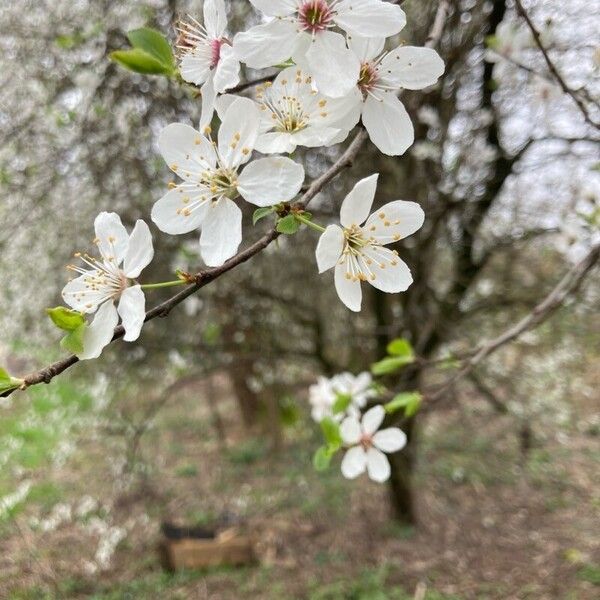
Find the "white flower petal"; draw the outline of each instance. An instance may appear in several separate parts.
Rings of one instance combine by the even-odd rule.
[[[297,145],[308,147],[319,147],[332,145],[332,141],[340,134],[340,130],[338,128],[319,126],[309,126],[304,129],[294,134],[292,138]],[[346,138],[349,132],[350,131],[346,131]]]
[[[211,194],[209,188],[181,185],[171,190],[154,204],[151,214],[151,219],[161,231],[174,235],[187,233],[199,228],[205,217],[210,205]]]
[[[111,299],[100,306],[91,324],[85,328],[83,339],[83,352],[77,356],[82,360],[93,359],[99,357],[104,347],[110,343],[113,337],[115,328],[118,322],[118,315],[117,310],[112,301]]]
[[[364,104],[362,118],[371,140],[380,151],[386,155],[395,156],[403,154],[414,142],[414,129],[410,118],[403,104],[394,94],[386,94],[385,101],[379,101],[369,96]]]
[[[124,259],[123,270],[125,276],[131,279],[137,278],[141,272],[151,261],[154,255],[152,236],[148,225],[142,220],[138,220],[129,238],[128,248]]]
[[[373,447],[372,447],[367,450],[366,458],[367,456],[367,468],[370,479],[379,483],[383,483],[389,479],[391,472],[390,464],[388,458],[379,450]]]
[[[214,115],[216,94],[214,80],[214,76],[211,74],[207,79],[201,89],[201,100],[202,104],[200,122],[199,121],[200,130],[204,131],[211,123]]]
[[[381,63],[380,71],[385,82],[391,85],[412,90],[419,90],[435,84],[439,78],[444,72],[445,66],[443,61],[435,50],[428,48],[420,47],[400,46],[386,56]]]
[[[406,446],[407,440],[406,434],[397,427],[392,427],[376,432],[372,438],[373,445],[377,447],[380,450],[387,453],[397,452]]]
[[[203,136],[191,126],[179,123],[173,123],[164,128],[160,134],[158,143],[160,151],[168,167],[184,179],[196,183],[204,171],[215,166],[216,162],[216,155],[212,144]]]
[[[120,217],[115,213],[102,212],[96,218],[94,224],[97,245],[101,255],[106,258],[113,258],[116,265],[121,263],[127,250],[129,237]]]
[[[286,157],[268,157],[251,162],[239,176],[237,189],[244,199],[257,206],[265,207],[288,201],[295,197],[300,190],[304,179],[304,169],[301,165]]]
[[[124,290],[121,294],[118,306],[118,312],[122,320],[122,323],[125,330],[124,341],[131,342],[137,340],[139,336],[145,320],[145,298],[144,293],[139,285],[135,285]]]
[[[379,428],[385,417],[385,409],[380,405],[376,405],[367,411],[363,416],[361,424],[363,432],[368,435],[373,435]]]
[[[215,89],[218,93],[222,93],[227,90],[236,86],[240,80],[240,64],[234,53],[233,48],[227,44],[221,46],[219,61],[215,69],[214,76],[214,83]]]
[[[106,298],[106,292],[102,289],[91,289],[89,283],[90,275],[83,274],[78,277],[68,282],[62,291],[62,298],[71,308],[84,313],[93,313]]]
[[[348,450],[345,454],[341,464],[341,471],[344,477],[348,479],[354,479],[360,475],[365,471],[367,463],[367,456],[364,450],[361,446],[354,446]]]
[[[251,3],[259,10],[268,16],[279,17],[290,15],[295,12],[298,3],[293,0],[250,0]]]
[[[383,206],[370,216],[363,227],[367,238],[374,238],[378,244],[386,245],[407,237],[411,235],[421,228],[424,222],[425,215],[421,207],[416,202],[403,201],[399,200],[387,204]]]
[[[321,273],[334,267],[340,258],[344,248],[345,238],[342,228],[336,225],[330,225],[320,237],[316,249],[316,258],[319,271]]]
[[[211,58],[209,54],[205,52],[199,53],[194,53],[193,51],[185,54],[181,59],[180,70],[181,75],[184,80],[195,85],[201,85],[206,81],[209,76],[211,67]]]
[[[269,132],[260,134],[257,140],[255,147],[256,150],[264,154],[269,154],[292,153],[296,148],[296,143],[293,135],[287,132]]]
[[[222,198],[218,201],[213,203],[208,210],[202,228],[200,243],[200,253],[205,263],[212,267],[220,266],[236,253],[242,239],[242,213],[238,206],[231,200],[227,198]]]
[[[385,37],[369,37],[351,36],[348,41],[350,49],[358,56],[362,63],[371,61],[372,60],[381,54],[384,48],[386,39]]]
[[[219,39],[223,34],[227,26],[227,15],[224,0],[204,0],[203,12],[204,16],[204,26],[210,38]]]
[[[360,62],[358,58],[346,45],[345,39],[341,34],[329,31],[323,31],[315,36],[306,54],[306,61],[315,83],[319,92],[333,98],[337,98],[348,95],[358,81],[360,70]]]
[[[359,312],[361,308],[362,298],[362,292],[360,282],[359,280],[349,279],[346,276],[347,270],[345,264],[340,264],[339,261],[335,268],[334,280],[337,293],[340,299],[346,307],[355,312]]]
[[[361,262],[361,266],[367,272],[371,272],[373,276],[368,278],[368,282],[375,288],[387,293],[396,293],[405,291],[412,284],[413,280],[409,267],[392,251],[383,247],[378,247],[375,249],[368,247],[362,251],[363,256],[370,260],[370,264],[365,264],[364,259]]]
[[[255,146],[259,131],[261,118],[259,109],[255,102],[247,98],[238,97],[227,109],[218,133],[218,151],[228,167],[235,168],[248,161]]]
[[[377,186],[378,178],[378,174],[374,174],[359,181],[345,198],[342,204],[340,214],[340,219],[342,226],[347,227],[354,225],[359,226],[367,220],[372,206]]]
[[[335,8],[336,12],[335,23],[351,35],[367,37],[389,37],[400,32],[406,24],[406,15],[400,7],[380,0],[342,0]]]
[[[348,445],[354,445],[358,443],[362,436],[362,432],[360,422],[354,417],[348,416],[340,423],[340,435],[344,443]]]
[[[275,19],[270,22],[253,27],[245,32],[238,33],[234,38],[233,47],[237,59],[255,69],[261,69],[282,63],[292,56],[296,42],[297,32],[296,26],[292,21]]]

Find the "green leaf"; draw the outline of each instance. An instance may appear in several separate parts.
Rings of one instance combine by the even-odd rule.
[[[321,472],[326,470],[329,466],[332,458],[337,450],[332,448],[333,447],[325,445],[318,448],[313,456],[313,465],[315,470]]]
[[[332,412],[335,414],[345,412],[348,407],[352,401],[352,396],[348,394],[342,394],[338,393],[335,401],[332,408]]]
[[[278,221],[277,226],[277,231],[282,234],[291,235],[296,233],[300,227],[300,223],[296,220],[294,215],[290,214],[283,218]]]
[[[418,392],[405,392],[397,395],[389,402],[383,406],[385,410],[388,414],[393,414],[399,410],[403,409],[406,417],[409,418],[413,416],[420,408],[422,401],[422,395]]]
[[[66,331],[74,331],[84,323],[85,323],[85,319],[82,313],[61,306],[47,309],[45,310],[53,322],[57,327]]]
[[[109,54],[109,58],[127,69],[138,73],[152,75],[173,75],[173,68],[167,66],[149,54],[138,48],[128,50],[123,50],[115,51]]]
[[[175,64],[172,50],[168,41],[159,31],[149,28],[140,28],[127,33],[127,37],[134,48],[141,50],[155,59],[173,73]]]
[[[78,327],[70,332],[61,340],[60,345],[63,349],[74,354],[81,354],[84,349],[83,342],[86,323],[84,322]]]
[[[253,225],[257,225],[255,224],[270,214],[274,212],[274,208],[272,207],[263,207],[256,209],[253,214]]]
[[[414,361],[414,357],[393,356],[391,357],[387,357],[371,365],[371,372],[375,375],[379,376],[393,373],[401,368]]]
[[[387,347],[387,351],[389,355],[395,356],[410,357],[414,357],[414,352],[412,346],[409,341],[403,338],[399,338],[390,342]]]
[[[332,419],[326,416],[320,423],[321,428],[324,438],[329,446],[337,450],[342,445],[342,441],[339,429],[339,425]]]
[[[10,375],[6,369],[0,367],[0,394],[19,388],[23,383],[22,379],[15,378]]]

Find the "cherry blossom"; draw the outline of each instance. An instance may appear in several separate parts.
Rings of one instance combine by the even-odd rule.
[[[252,4],[272,20],[236,35],[234,39],[234,50],[239,60],[254,68],[264,68],[282,63],[291,57],[297,65],[311,73],[320,92],[332,97],[343,97],[352,89],[359,77],[360,67],[358,59],[347,46],[344,35],[332,30],[337,27],[350,36],[387,37],[397,34],[406,24],[405,14],[399,6],[378,0],[251,0]]]
[[[335,267],[335,286],[339,297],[350,310],[360,311],[362,300],[361,282],[366,281],[383,292],[394,293],[406,290],[413,282],[409,268],[398,256],[397,251],[383,247],[411,235],[421,227],[424,221],[424,212],[417,203],[398,200],[388,203],[369,216],[377,186],[378,175],[375,174],[358,182],[342,203],[340,217],[341,225],[330,225],[320,237],[316,251],[317,262],[320,274]]]
[[[347,416],[340,426],[340,434],[343,442],[350,447],[345,454],[341,464],[341,469],[343,476],[349,479],[354,479],[366,471],[372,480],[381,483],[389,479],[391,472],[389,461],[384,453],[392,453],[401,450],[407,443],[406,435],[399,428],[395,427],[379,430],[385,416],[385,410],[381,405],[377,405],[366,412],[360,421],[356,416]]]
[[[400,89],[419,90],[435,84],[444,71],[444,63],[435,50],[422,47],[400,46],[390,52],[383,52],[385,38],[365,38],[353,37],[350,41],[350,46],[360,60],[360,75],[356,88],[350,93],[362,114],[362,121],[372,141],[382,153],[394,156],[403,154],[414,142],[414,129],[410,118],[404,106],[398,97]]]
[[[128,235],[117,213],[101,212],[95,220],[96,245],[100,254],[100,260],[84,253],[74,255],[84,263],[83,267],[70,265],[68,269],[80,275],[65,286],[62,292],[63,299],[72,308],[84,313],[96,313],[93,321],[84,331],[83,352],[78,355],[81,360],[96,358],[101,354],[102,350],[111,340],[120,315],[125,332],[124,341],[134,341],[138,339],[145,319],[145,297],[140,285],[133,283],[141,272],[152,260],[154,253],[150,230],[144,221],[138,220],[131,234]]]
[[[257,98],[262,114],[261,131],[255,148],[262,153],[292,153],[298,145],[309,147],[328,146],[343,141],[360,118],[360,114],[357,110],[351,98],[329,98],[315,91],[311,77],[295,66],[281,71],[273,83],[268,82],[257,89]]]
[[[227,25],[226,8],[223,0],[204,0],[204,24],[190,17],[188,21],[180,21],[178,28],[179,36],[176,44],[180,52],[180,74],[185,81],[202,87],[202,111],[200,123],[201,129],[208,125],[212,119],[216,94],[221,94],[237,85],[240,79],[239,75],[240,67],[239,61],[235,57],[231,43],[225,36]]]
[[[186,124],[171,124],[162,131],[159,140],[159,148],[167,164],[184,181],[173,186],[168,193],[156,202],[152,210],[152,219],[161,231],[171,234],[185,234],[201,227],[200,254],[208,266],[219,266],[236,253],[242,238],[242,212],[234,200],[240,196],[250,203],[263,207],[291,200],[300,191],[304,178],[304,168],[287,157],[269,157],[252,161],[239,173],[240,167],[249,161],[258,138],[261,119],[260,110],[252,100],[245,98],[236,98],[227,109],[218,133],[218,142],[213,141],[208,132],[205,136]]]

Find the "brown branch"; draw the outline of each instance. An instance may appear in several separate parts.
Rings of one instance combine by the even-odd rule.
[[[258,254],[279,237],[279,233],[274,228],[255,243],[226,262],[221,266],[204,270],[190,277],[190,285],[180,292],[147,312],[145,322],[161,317],[167,317],[171,310],[202,288],[219,277]],[[296,204],[298,208],[305,208],[314,197],[332,180],[343,170],[352,164],[368,137],[367,131],[361,129],[346,150],[330,168],[322,175],[312,182]],[[77,356],[72,355],[28,375],[23,378],[23,383],[20,389],[43,383],[49,384],[52,379],[80,361]],[[433,47],[437,44],[443,32],[443,27],[450,5],[448,0],[440,0],[434,22],[426,46]],[[119,325],[115,329],[111,343],[121,338],[125,334],[123,326]],[[15,389],[2,393],[0,397],[10,395]]]
[[[589,251],[583,259],[570,269],[552,291],[529,313],[517,323],[498,336],[477,346],[470,354],[471,356],[457,373],[435,391],[424,396],[427,402],[427,409],[430,409],[445,396],[448,391],[460,380],[470,374],[480,363],[505,345],[514,341],[527,331],[537,327],[548,319],[564,302],[568,297],[579,289],[586,277],[596,265],[600,259],[600,243],[596,243]]]
[[[590,117],[588,109],[585,104],[578,95],[577,92],[568,86],[563,77],[549,55],[548,51],[542,42],[540,33],[531,19],[529,15],[523,6],[521,0],[515,0],[516,10],[525,21],[532,34],[535,42],[542,54],[550,72],[558,83],[564,93],[571,97],[584,117],[585,121],[597,129],[600,129],[600,123],[596,122]]]

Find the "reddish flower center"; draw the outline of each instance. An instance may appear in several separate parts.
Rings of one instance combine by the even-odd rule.
[[[365,93],[371,90],[374,86],[378,79],[378,74],[376,68],[370,63],[363,63],[361,67],[358,84],[359,88]]]
[[[363,434],[361,437],[360,442],[359,442],[362,447],[366,452],[373,444],[372,439],[372,435],[367,434]]]
[[[211,68],[215,68],[219,62],[221,53],[221,46],[225,43],[223,39],[213,39],[210,43],[212,53],[211,60]]]
[[[333,13],[326,0],[307,0],[298,8],[298,15],[300,23],[302,29],[313,34],[320,32],[330,27],[333,23]]]

